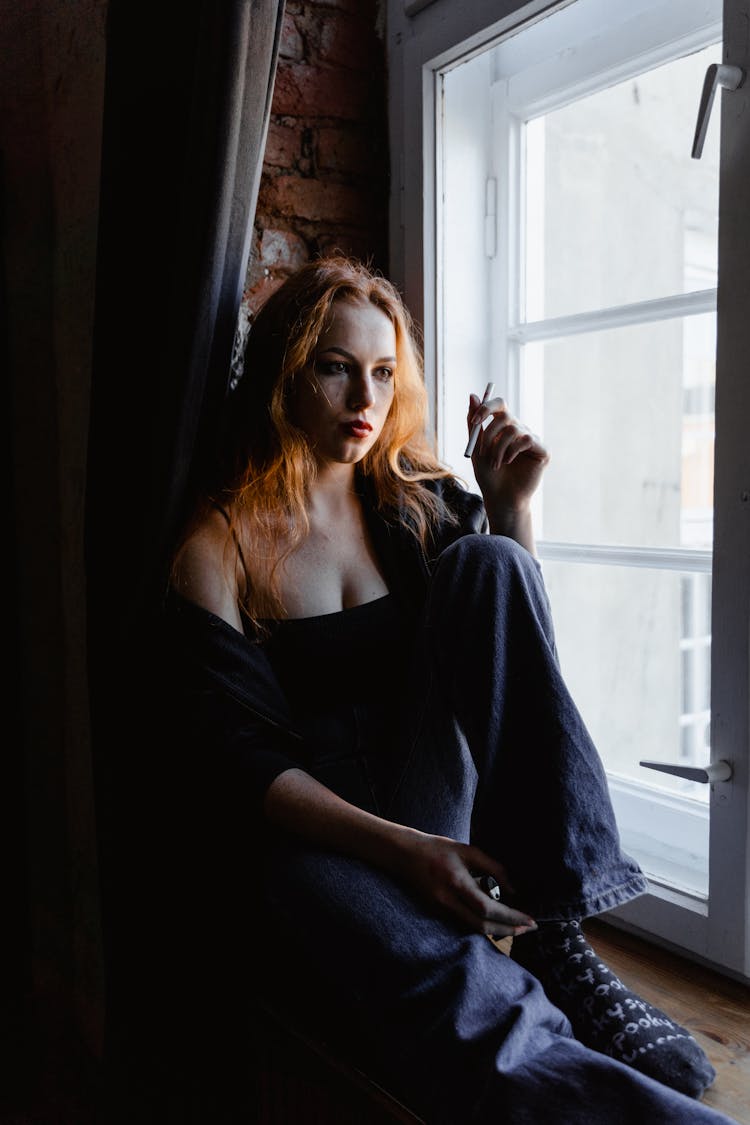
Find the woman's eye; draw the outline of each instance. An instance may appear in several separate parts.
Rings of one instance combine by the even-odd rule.
[[[376,373],[378,377],[384,381],[390,381],[393,377],[393,370],[388,367],[384,367],[377,369]]]
[[[327,375],[332,375],[345,374],[348,370],[348,364],[339,360],[318,360],[315,365],[315,369],[318,374]]]

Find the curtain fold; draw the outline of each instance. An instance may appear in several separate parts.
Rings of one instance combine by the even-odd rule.
[[[86,507],[86,545],[92,608],[105,603],[120,569],[124,582],[116,584],[118,600],[135,610],[158,592],[172,538],[185,512],[201,455],[211,438],[225,393],[251,237],[276,66],[283,7],[281,0],[229,0],[157,5],[139,0],[111,0],[109,9],[88,476]]]
[[[171,814],[179,803],[179,746],[170,746],[168,722],[155,716],[163,673],[154,636],[172,542],[190,506],[204,455],[215,439],[231,373],[232,353],[250,246],[277,61],[285,0],[202,0],[157,4],[149,0],[111,0],[108,11],[92,375],[85,510],[88,669],[101,893],[107,1024],[105,1051],[117,1066],[136,1067],[143,1088],[145,1054],[163,1055],[174,1026],[164,979],[175,963],[176,925],[164,906],[179,831]],[[151,1121],[144,1105],[129,1120]],[[165,1120],[163,1106],[153,1120]]]

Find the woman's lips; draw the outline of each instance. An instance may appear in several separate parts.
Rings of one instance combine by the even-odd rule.
[[[354,437],[362,438],[367,437],[372,430],[370,423],[364,420],[355,420],[355,421],[343,423],[342,428],[349,434]]]

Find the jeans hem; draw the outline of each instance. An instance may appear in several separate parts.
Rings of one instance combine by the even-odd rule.
[[[550,904],[542,902],[537,910],[527,910],[531,917],[538,922],[568,921],[575,919],[582,919],[600,914],[626,903],[648,891],[648,882],[644,875],[636,874],[624,882],[595,895],[586,895],[572,902]]]

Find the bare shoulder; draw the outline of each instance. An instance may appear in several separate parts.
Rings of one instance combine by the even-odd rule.
[[[175,563],[172,578],[174,589],[182,596],[220,617],[242,632],[242,626],[238,606],[237,569],[237,548],[229,533],[227,521],[220,511],[211,510],[200,521],[182,546]]]

